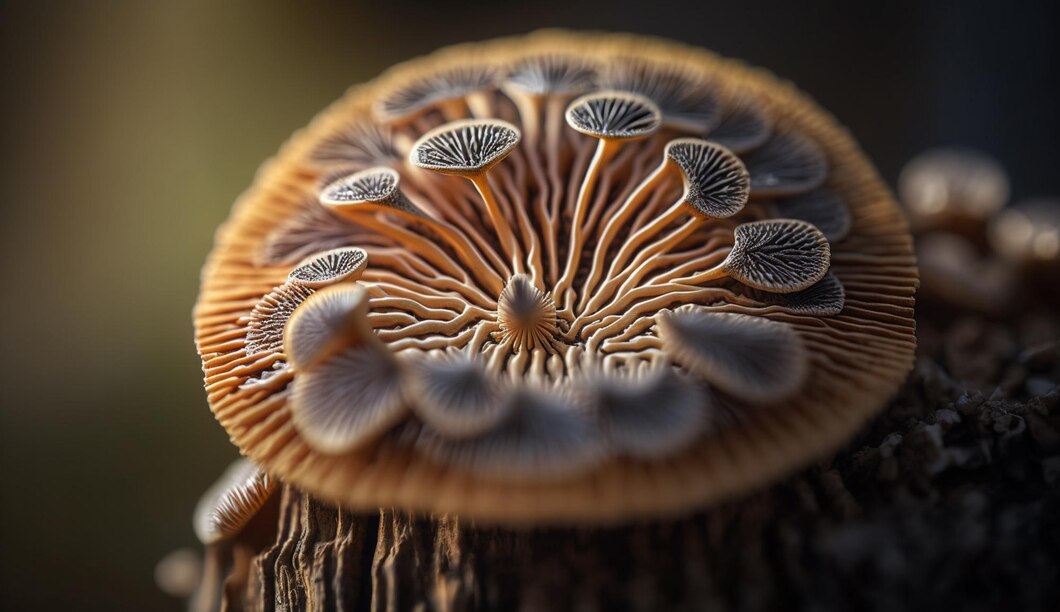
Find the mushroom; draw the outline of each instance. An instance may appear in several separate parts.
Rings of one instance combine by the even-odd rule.
[[[1055,268],[1060,261],[1060,200],[1056,199],[1039,198],[1021,202],[1005,209],[990,220],[989,229],[990,243],[994,250],[1009,260],[1021,264],[1037,264]]]
[[[898,188],[901,199],[917,228],[926,230],[948,224],[980,226],[1008,200],[1009,182],[1006,172],[998,162],[984,153],[970,149],[948,148],[929,149],[916,156],[903,167],[898,180]]]
[[[276,481],[252,462],[245,459],[239,459],[230,465],[217,482],[204,493],[196,507],[194,517],[194,530],[201,543],[208,545],[232,537],[238,534],[266,503],[276,488]]]
[[[652,39],[548,32],[517,39],[465,46],[398,67],[381,80],[351,90],[345,102],[331,107],[263,170],[224,227],[206,269],[195,317],[211,409],[246,456],[315,498],[361,511],[383,507],[504,524],[597,523],[690,512],[773,481],[843,444],[880,409],[912,366],[914,351],[913,297],[919,278],[902,212],[847,132],[803,94],[763,72],[703,52]]]

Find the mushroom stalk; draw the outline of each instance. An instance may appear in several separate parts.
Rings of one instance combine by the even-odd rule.
[[[488,214],[502,248],[511,260],[515,273],[520,273],[525,270],[519,245],[511,228],[504,216],[496,199],[488,180],[487,175],[484,173],[467,177],[475,187],[487,209]]]

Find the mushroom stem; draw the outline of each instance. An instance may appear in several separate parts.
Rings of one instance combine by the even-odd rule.
[[[501,170],[503,183],[508,195],[508,200],[514,216],[517,222],[522,243],[527,250],[525,262],[529,269],[532,280],[538,288],[544,290],[545,286],[542,277],[541,246],[540,239],[528,216],[525,206],[519,204],[520,191],[515,185],[525,185],[527,161],[522,150],[517,148],[509,158],[512,162],[511,166],[514,170],[514,180],[511,172]]]
[[[686,285],[698,285],[715,280],[727,277],[728,273],[724,265],[719,264],[710,269],[704,271],[694,275],[678,278],[674,282]]]
[[[592,193],[602,168],[619,150],[621,143],[612,139],[600,138],[596,150],[587,170],[579,190],[570,225],[570,233],[569,246],[566,265],[563,274],[557,283],[554,292],[555,299],[560,302],[562,310],[570,310],[571,302],[568,292],[573,282],[582,253],[582,248],[585,241],[585,234],[581,229],[587,211],[588,201]]]
[[[672,233],[665,241],[657,242],[637,256],[627,271],[622,273],[618,279],[622,284],[616,292],[620,295],[624,294],[640,283],[646,275],[653,270],[663,267],[671,269],[674,261],[681,261],[700,254],[711,253],[718,249],[721,239],[714,238],[703,244],[698,246],[692,252],[678,253],[668,257],[662,253],[679,243],[695,229],[695,221],[689,221],[686,225]],[[690,224],[694,227],[685,233]]]
[[[666,177],[669,173],[669,166],[664,160],[649,176],[642,180],[635,190],[628,196],[612,215],[604,227],[597,245],[589,275],[584,284],[579,310],[583,311],[588,298],[592,292],[604,268],[608,247],[614,239],[616,234],[622,229],[629,217],[636,209],[655,189]]]
[[[520,273],[524,271],[524,266],[520,249],[513,232],[502,212],[489,183],[486,172],[467,177],[476,188],[484,203],[502,248],[511,260],[515,273]]]

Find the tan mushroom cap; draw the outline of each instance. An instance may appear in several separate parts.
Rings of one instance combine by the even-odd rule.
[[[238,534],[266,503],[276,488],[276,481],[251,461],[241,458],[232,463],[217,482],[201,497],[194,514],[194,530],[201,543],[208,545],[232,537]]]
[[[454,513],[489,524],[599,523],[685,514],[767,484],[837,449],[886,403],[912,365],[914,349],[913,297],[918,279],[908,229],[899,207],[847,131],[794,87],[758,70],[683,45],[643,37],[546,32],[449,50],[396,67],[380,80],[357,87],[301,131],[263,168],[220,232],[204,273],[194,319],[210,408],[240,450],[275,476],[323,499],[366,512],[385,506],[434,513]],[[503,156],[447,165],[461,174],[490,171],[473,184],[416,168],[412,145],[433,130],[452,130],[454,121],[505,123],[518,133],[526,126],[500,84],[487,84],[467,96],[430,102],[384,124],[397,156],[363,154],[351,125],[383,125],[372,110],[399,89],[485,56],[502,76],[525,59],[549,54],[582,58],[605,76],[632,57],[648,69],[637,86],[601,79],[595,86],[616,88],[658,107],[660,128],[626,141],[588,173],[598,143],[568,127],[564,114],[572,94],[543,92],[538,110],[536,139],[503,144]],[[758,290],[733,291],[726,276],[691,285],[679,281],[718,267],[732,251],[738,227],[775,217],[788,199],[817,189],[833,192],[849,216],[849,230],[821,265],[772,302]],[[803,348],[805,373],[780,404],[742,399],[720,377],[655,332],[665,313],[681,314],[688,305],[783,327]],[[369,260],[358,281],[369,297],[364,319],[379,345],[345,347],[308,368],[286,367],[284,325],[320,291],[286,281],[302,258],[343,246],[364,249]],[[683,182],[669,173],[639,192],[673,138],[710,138],[742,113],[750,136],[732,147],[749,173],[750,201],[729,219],[674,219],[674,226],[650,226],[682,195]],[[463,438],[430,426],[412,376],[438,350],[466,350],[506,382],[502,394],[511,413]],[[314,210],[321,175],[346,169],[352,174],[383,165],[398,174],[407,197],[452,231],[446,243],[425,223],[400,218],[402,233],[377,231],[351,216],[336,227]],[[635,425],[618,432],[587,408],[576,391],[596,373],[613,378],[640,371],[630,383],[642,391],[666,366],[681,379],[699,412],[675,409],[672,420],[653,421],[658,435],[637,437]],[[528,279],[521,287],[554,300],[555,319],[534,347],[505,339],[499,315],[502,292],[518,274]],[[629,215],[615,233],[591,288],[586,283],[602,229],[632,193]],[[646,228],[642,242],[625,254],[613,280],[606,272],[629,234]],[[561,291],[557,292],[573,234],[584,244]],[[701,428],[689,441],[669,437],[670,426],[686,417]],[[474,263],[456,250],[458,238],[484,256]],[[827,308],[799,306],[824,302],[809,294],[816,288],[833,300]],[[718,406],[740,412],[740,419],[713,419]],[[709,86],[706,96],[674,85],[688,82]],[[567,223],[579,202],[583,213],[577,224]],[[580,194],[583,180],[592,173],[595,184]],[[725,106],[736,100],[752,100],[745,109]],[[470,269],[460,276],[450,262]],[[660,84],[649,87],[654,69]]]

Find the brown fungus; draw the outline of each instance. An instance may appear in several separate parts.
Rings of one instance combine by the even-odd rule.
[[[846,130],[805,96],[761,71],[672,43],[636,37],[549,32],[456,48],[400,67],[354,90],[303,131],[262,171],[221,232],[206,269],[195,319],[211,409],[243,452],[272,473],[320,499],[363,510],[390,507],[504,523],[598,522],[686,513],[773,481],[844,444],[885,402],[911,367],[914,352],[913,295],[918,281],[910,237],[900,209]],[[320,289],[299,284],[299,261],[338,248],[361,249],[368,259],[364,269]]]
[[[201,497],[194,514],[194,530],[201,543],[209,545],[237,535],[266,503],[276,488],[276,481],[251,461],[244,459],[239,459],[232,464],[215,484]]]

